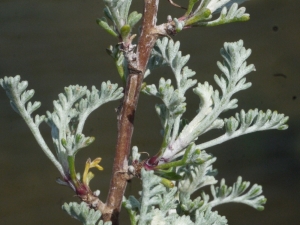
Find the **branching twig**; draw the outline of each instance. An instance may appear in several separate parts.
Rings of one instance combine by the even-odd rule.
[[[108,195],[105,212],[103,212],[103,217],[104,221],[112,221],[113,225],[118,225],[118,218],[123,197],[127,183],[126,177],[124,173],[120,173],[120,171],[126,171],[128,166],[128,158],[130,151],[132,134],[133,132],[133,123],[136,109],[141,86],[143,79],[143,75],[145,71],[147,63],[149,59],[151,51],[158,37],[158,33],[154,32],[156,24],[158,5],[159,0],[151,1],[153,0],[145,0],[144,12],[144,16],[142,24],[142,32],[138,44],[136,56],[136,61],[129,62],[129,74],[126,85],[125,94],[118,117],[118,135],[116,149],[116,153],[113,166],[113,172]]]

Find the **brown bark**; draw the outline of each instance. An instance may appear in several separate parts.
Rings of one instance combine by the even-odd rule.
[[[103,217],[104,221],[112,221],[113,225],[118,225],[119,223],[118,219],[121,208],[122,199],[127,185],[127,177],[125,173],[128,167],[128,157],[130,153],[132,136],[134,127],[133,123],[143,77],[151,51],[158,37],[158,33],[154,32],[156,24],[158,5],[159,0],[145,0],[144,13],[143,18],[141,35],[138,43],[135,62],[129,62],[129,74],[126,85],[124,98],[118,118],[118,135],[117,139],[116,150],[113,167],[112,177],[105,209],[103,213]]]

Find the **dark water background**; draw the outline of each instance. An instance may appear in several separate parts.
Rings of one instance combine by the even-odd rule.
[[[246,110],[253,108],[277,110],[290,116],[288,131],[275,131],[259,132],[241,137],[210,149],[218,159],[214,166],[219,169],[218,180],[224,177],[229,185],[240,175],[246,180],[263,185],[265,195],[268,199],[265,211],[259,212],[245,205],[235,204],[220,206],[216,209],[228,218],[231,225],[259,225],[300,224],[299,212],[300,202],[300,118],[300,79],[300,21],[299,16],[300,4],[299,0],[253,0],[245,3],[247,10],[251,15],[251,20],[246,23],[237,23],[218,27],[187,30],[173,39],[182,41],[182,54],[192,54],[188,66],[196,71],[198,81],[202,82],[206,80],[213,84],[213,74],[220,74],[215,62],[220,59],[219,50],[224,41],[236,41],[243,38],[246,47],[252,49],[253,53],[247,63],[255,63],[257,72],[250,74],[247,79],[254,84],[251,88],[238,94],[239,109],[226,113],[227,118],[242,108]],[[110,80],[115,83],[120,81],[110,57],[105,54],[105,47],[116,43],[95,23],[95,19],[102,16],[103,1],[67,0],[0,0],[0,77],[21,74],[23,80],[29,80],[29,87],[37,90],[34,99],[42,102],[42,106],[38,111],[39,115],[52,108],[52,102],[63,89],[70,84],[75,84],[99,87],[102,81]],[[6,225],[27,224],[34,225],[81,224],[71,219],[61,209],[62,203],[77,200],[69,189],[56,184],[55,179],[59,174],[42,152],[23,121],[9,106],[9,102],[4,92],[0,90],[0,191],[1,195],[0,208],[0,224]],[[99,156],[103,158],[101,165],[105,168],[104,172],[95,172],[96,176],[92,182],[92,187],[101,189],[101,199],[105,200],[111,170],[116,138],[116,115],[113,110],[119,105],[117,101],[104,106],[90,117],[85,127],[84,134],[97,137],[95,143],[77,154],[77,170],[82,172],[85,160],[89,157],[94,158]],[[159,147],[161,140],[159,133],[160,125],[154,109],[155,99],[142,95],[137,113],[133,145],[137,145],[140,151],[155,152]],[[178,16],[182,13],[180,9],[175,9],[165,0],[161,4],[159,21],[163,22],[168,14]],[[190,90],[189,95],[187,117],[191,118],[198,106],[198,99]],[[147,78],[148,83],[157,83],[160,76],[171,77],[170,71],[166,68],[155,71],[151,77]],[[128,187],[126,195],[132,194],[136,195],[141,186],[139,180],[133,180]],[[44,124],[41,129],[48,143],[52,146],[48,126]],[[200,139],[205,140],[220,135],[223,131],[214,131]],[[142,1],[135,1],[135,10],[141,11]],[[129,224],[124,210],[121,225]]]

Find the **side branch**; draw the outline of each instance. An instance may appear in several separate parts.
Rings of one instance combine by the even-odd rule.
[[[115,157],[113,167],[112,177],[105,209],[102,212],[104,221],[112,221],[113,225],[119,225],[118,219],[121,208],[122,199],[127,185],[127,179],[126,172],[128,168],[128,158],[130,153],[132,136],[134,127],[133,123],[136,110],[144,72],[146,68],[150,55],[152,49],[158,37],[153,31],[156,25],[158,6],[159,0],[145,0],[144,13],[144,17],[142,25],[142,30],[137,49],[136,57],[135,61],[129,61],[128,64],[129,74],[126,85],[124,98],[118,118],[118,133]]]

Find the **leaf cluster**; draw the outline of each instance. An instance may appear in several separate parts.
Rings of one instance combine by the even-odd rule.
[[[70,204],[64,203],[64,206],[63,204],[62,209],[66,212],[73,218],[78,220],[85,225],[110,225],[113,223],[110,221],[104,223],[103,221],[104,220],[99,220],[102,214],[101,213],[100,211],[95,211],[94,209],[90,209],[86,204],[87,203],[82,202],[79,204],[75,202],[68,203]],[[98,219],[99,221],[97,224]]]
[[[95,137],[87,137],[82,133],[85,122],[88,116],[95,110],[105,103],[119,99],[123,96],[123,88],[118,88],[118,84],[112,84],[110,81],[102,83],[100,90],[93,86],[91,92],[85,87],[77,85],[73,86],[65,87],[65,92],[58,95],[59,99],[54,101],[53,100],[54,110],[52,113],[47,110],[47,116],[41,115],[43,116],[36,115],[34,120],[31,115],[31,114],[40,107],[41,103],[37,102],[32,103],[29,101],[34,95],[34,90],[26,90],[28,83],[27,81],[21,81],[19,75],[13,77],[5,77],[4,79],[0,79],[0,84],[5,90],[10,99],[12,108],[22,116],[42,149],[48,157],[54,164],[60,172],[63,177],[67,177],[69,173],[70,163],[68,157],[75,157],[75,155],[80,149],[88,146],[94,141]],[[44,121],[51,127],[51,132],[52,138],[56,152],[56,158],[44,140],[39,130],[39,124]]]
[[[253,185],[246,193],[246,189],[250,186],[250,182],[242,182],[241,178],[239,177],[236,183],[231,187],[227,187],[224,180],[221,181],[220,187],[215,188],[213,184],[211,188],[212,195],[214,199],[209,202],[209,196],[202,191],[202,195],[191,201],[191,195],[183,191],[184,188],[179,184],[178,188],[167,188],[161,184],[161,178],[155,175],[153,171],[145,171],[143,168],[142,173],[143,188],[140,194],[141,196],[140,200],[138,200],[132,196],[123,199],[123,206],[127,211],[129,213],[132,225],[163,224],[167,224],[171,225],[176,224],[202,225],[204,224],[211,225],[216,224],[223,225],[227,224],[226,218],[213,211],[212,208],[220,204],[231,202],[236,202],[249,205],[259,210],[263,209],[262,204],[265,204],[266,200],[261,194],[261,186]]]

